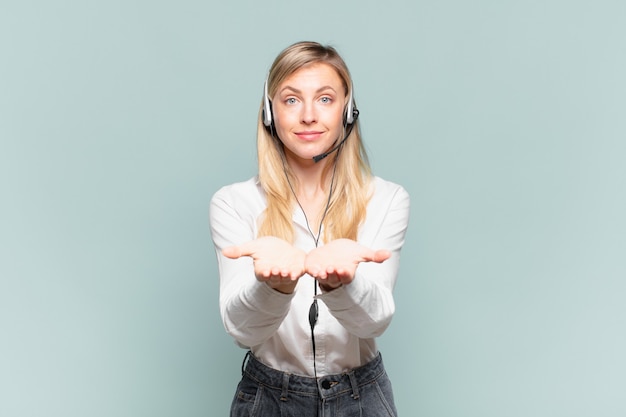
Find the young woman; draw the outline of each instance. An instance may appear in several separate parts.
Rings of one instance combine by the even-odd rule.
[[[290,46],[280,53],[270,69],[258,121],[258,177],[221,188],[212,198],[210,210],[211,231],[217,254],[220,278],[220,310],[226,330],[241,347],[249,350],[244,360],[243,375],[232,403],[231,416],[377,416],[397,416],[391,387],[375,342],[388,326],[394,313],[393,291],[409,216],[409,196],[402,187],[372,176],[360,135],[350,73],[335,49],[312,42],[302,42]]]

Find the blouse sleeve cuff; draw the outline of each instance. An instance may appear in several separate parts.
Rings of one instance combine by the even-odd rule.
[[[255,280],[253,284],[248,289],[246,299],[260,311],[267,313],[279,315],[283,315],[288,309],[294,294],[285,294],[273,289],[265,283]]]
[[[355,305],[360,303],[365,297],[369,290],[366,280],[355,278],[350,284],[344,285],[331,291],[325,292],[317,296],[332,310],[339,311],[348,309]]]

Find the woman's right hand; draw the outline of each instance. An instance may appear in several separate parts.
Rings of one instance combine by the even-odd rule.
[[[283,240],[276,237],[266,236],[245,243],[240,245],[228,247],[222,250],[223,255],[231,259],[237,259],[244,256],[248,256],[252,258],[254,262],[255,275],[258,280],[266,283],[275,290],[285,293],[293,293],[298,280],[304,273],[304,262],[306,253]]]

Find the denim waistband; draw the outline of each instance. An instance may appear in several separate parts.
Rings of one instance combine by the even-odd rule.
[[[372,361],[364,365],[342,373],[322,376],[317,378],[291,374],[274,369],[263,364],[249,352],[244,360],[243,374],[260,384],[272,389],[281,390],[281,398],[285,400],[290,392],[300,395],[320,396],[324,398],[339,396],[351,391],[353,399],[359,398],[359,387],[373,382],[386,372],[379,352]]]

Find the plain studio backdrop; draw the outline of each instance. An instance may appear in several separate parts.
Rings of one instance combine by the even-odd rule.
[[[256,173],[255,128],[264,79],[275,54],[295,41],[314,40],[337,47],[351,68],[366,146],[376,174],[405,186],[412,197],[411,220],[396,289],[397,315],[380,342],[402,416],[453,417],[617,417],[626,415],[626,98],[626,3],[620,0],[466,1],[154,1],[2,0],[0,14],[0,415],[4,417],[194,417],[227,415],[244,353],[225,332],[219,318],[217,269],[208,226],[209,197],[222,185],[247,179]]]

